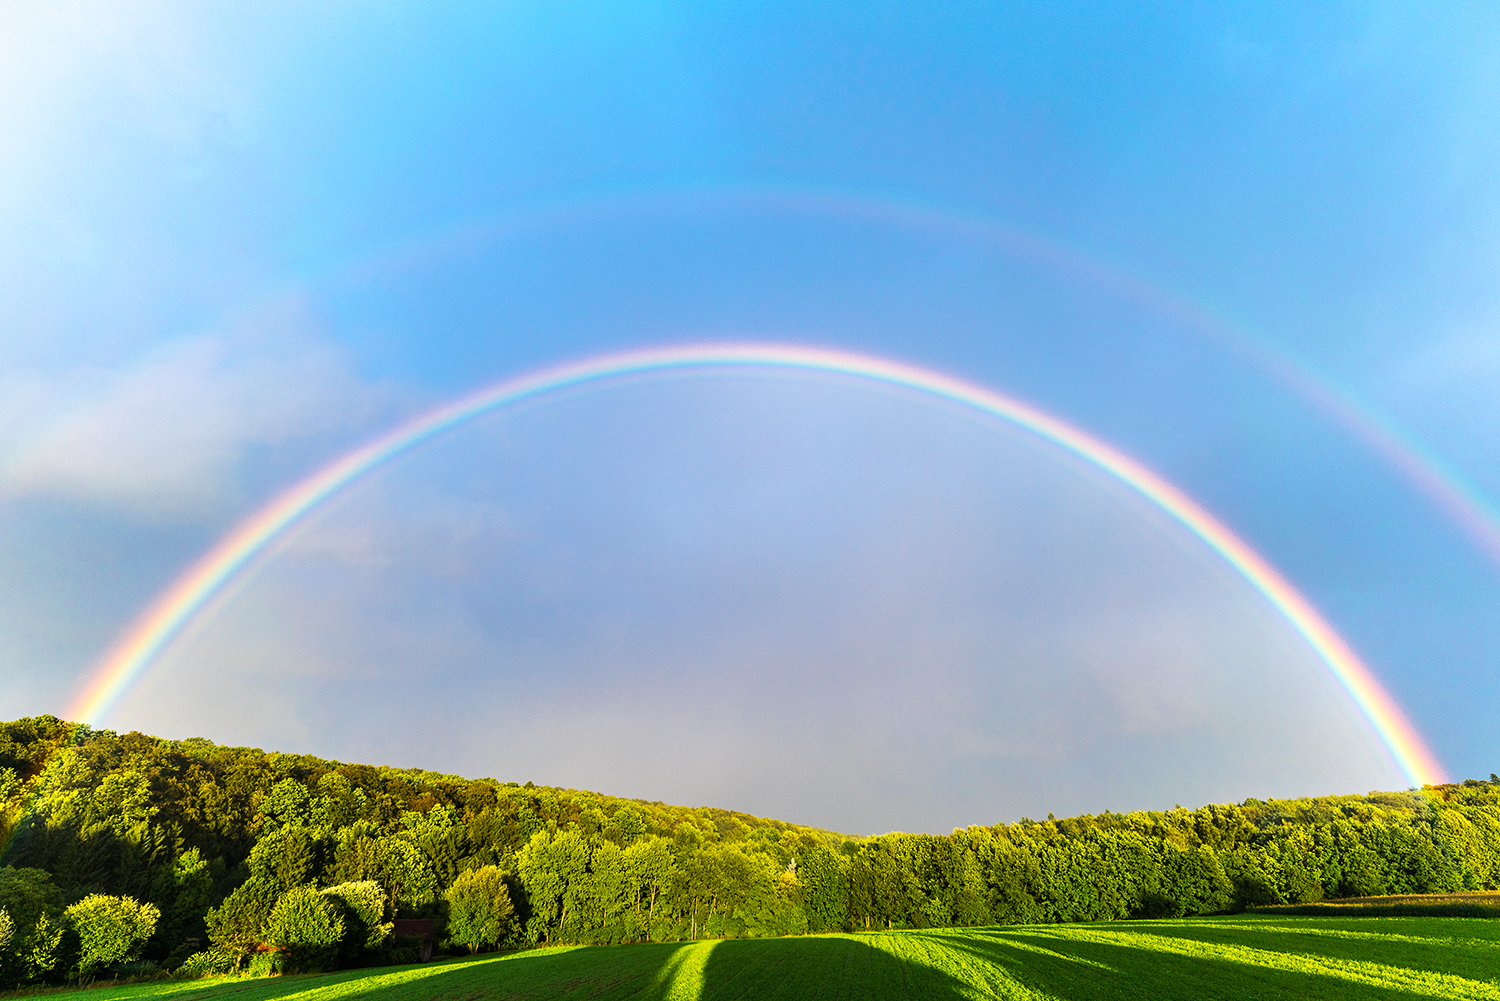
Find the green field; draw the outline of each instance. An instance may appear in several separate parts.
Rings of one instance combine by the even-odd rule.
[[[1306,918],[1232,917],[1168,921],[1001,927],[603,947],[571,947],[444,961],[419,966],[264,979],[215,979],[98,987],[86,992],[89,1001],[162,997],[177,1001],[366,998],[370,1001],[486,1001],[490,999],[710,999],[1059,998],[1070,999],[1459,998],[1500,1000],[1500,922],[1455,918]]]
[[[1444,894],[1413,894],[1346,898],[1305,903],[1253,908],[1253,913],[1261,915],[1289,915],[1343,917],[1444,916],[1500,919],[1500,891],[1476,891]]]

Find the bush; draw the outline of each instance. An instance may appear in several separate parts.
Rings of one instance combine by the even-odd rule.
[[[234,951],[218,947],[214,947],[189,955],[174,971],[183,976],[203,976],[228,973],[237,966],[240,958]]]
[[[154,905],[140,903],[132,898],[92,894],[66,910],[66,915],[79,936],[80,952],[78,967],[80,979],[108,966],[134,959],[145,942],[153,933],[160,914]]]
[[[264,940],[282,952],[285,968],[302,972],[317,972],[331,967],[336,960],[338,947],[345,935],[346,927],[341,914],[341,906],[311,885],[291,888],[279,898],[266,923]]]
[[[281,974],[283,967],[283,957],[281,953],[273,949],[257,953],[252,957],[248,969],[249,976],[261,977]]]

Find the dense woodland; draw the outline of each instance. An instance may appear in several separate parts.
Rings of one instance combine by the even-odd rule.
[[[720,809],[679,807],[584,792],[373,766],[98,730],[40,716],[0,725],[0,986],[179,967],[185,971],[311,969],[413,961],[417,942],[396,933],[395,919],[432,918],[441,947],[463,951],[567,943],[615,943],[906,927],[1054,922],[1203,914],[1326,898],[1500,888],[1500,778],[1404,792],[1289,800],[969,827],[945,836],[894,834],[856,838]]]

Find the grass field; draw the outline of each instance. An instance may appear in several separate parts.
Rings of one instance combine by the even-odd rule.
[[[95,987],[86,993],[87,1001],[160,998],[176,1001],[316,1001],[357,998],[365,1001],[488,1001],[492,999],[747,999],[1046,998],[1073,999],[1360,999],[1431,998],[1500,999],[1500,922],[1457,918],[1239,917],[1167,921],[958,929],[670,944],[560,948],[404,967],[264,979],[219,979]]]
[[[1263,907],[1253,909],[1256,914],[1352,917],[1400,916],[1434,916],[1500,918],[1500,891],[1476,891],[1459,893],[1362,897],[1320,901],[1312,903]]]

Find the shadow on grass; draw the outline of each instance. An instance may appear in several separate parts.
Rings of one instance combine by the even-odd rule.
[[[894,935],[864,935],[860,936],[817,936],[764,940],[726,940],[716,944],[706,965],[701,995],[703,1001],[807,999],[813,1001],[878,1001],[885,998],[949,999],[973,997],[967,981],[925,955],[909,955],[888,946]]]
[[[209,982],[200,987],[172,985],[171,994],[149,991],[133,995],[167,997],[174,1001],[275,1001],[294,998],[300,1001],[501,1001],[507,999],[617,1001],[695,1001],[720,998],[801,999],[965,998],[965,983],[934,964],[913,961],[884,947],[871,936],[817,936],[801,938],[571,948],[445,961],[423,966],[351,971],[325,975]],[[123,992],[108,997],[131,997]]]
[[[1262,919],[1229,922],[1203,921],[1179,924],[1148,922],[1108,926],[1115,930],[1179,941],[1237,946],[1333,960],[1373,962],[1409,970],[1488,980],[1500,966],[1500,943],[1485,936],[1467,936],[1462,933],[1476,925],[1465,922],[1458,927],[1414,923],[1368,922],[1353,928],[1289,917],[1280,921]]]
[[[587,999],[667,998],[673,984],[691,975],[694,945],[686,944],[651,944],[613,947],[570,947],[446,960],[424,965],[346,971],[313,977],[287,977],[216,983],[200,991],[170,994],[171,1001],[272,1001],[294,998],[305,1001],[366,999],[370,1001],[482,1001],[511,998],[572,998]]]
[[[1183,955],[1153,947],[1194,929],[1142,926],[1059,926],[964,929],[556,949],[445,961],[421,966],[349,971],[328,975],[174,985],[163,991],[123,989],[92,995],[99,999],[157,996],[179,1001],[291,1001],[344,1001],[502,1001],[508,999],[617,1001],[729,1001],[733,999],[820,1001],[996,997],[1112,1001],[1116,999],[1352,999],[1380,1001],[1435,995],[1432,984],[1388,985],[1360,983],[1326,970],[1278,969],[1223,955]],[[1274,951],[1296,959],[1283,942]]]
[[[1277,969],[1229,957],[1179,954],[1151,949],[1146,939],[1135,945],[1127,941],[1104,942],[1070,937],[1058,928],[1030,929],[976,929],[962,935],[950,932],[928,933],[951,950],[964,953],[981,962],[1004,965],[1026,990],[1073,1001],[1181,998],[1206,999],[1280,998],[1291,999],[1360,999],[1364,1001],[1390,1001],[1433,996],[1430,989],[1362,983],[1322,971]]]

